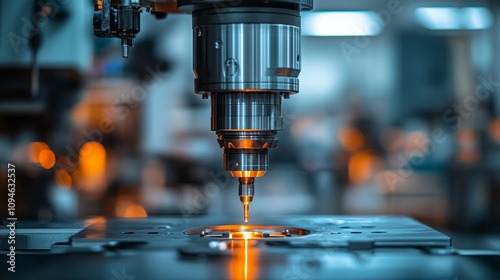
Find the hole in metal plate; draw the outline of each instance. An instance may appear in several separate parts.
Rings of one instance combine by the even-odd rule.
[[[211,226],[188,229],[184,231],[184,234],[203,238],[235,239],[257,239],[280,238],[286,238],[302,236],[309,234],[311,232],[304,229],[280,226],[258,225],[219,225],[215,226]]]

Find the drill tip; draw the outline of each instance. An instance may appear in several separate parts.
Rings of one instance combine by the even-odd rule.
[[[244,221],[245,223],[248,222],[249,216],[249,207],[252,200],[252,197],[250,196],[241,196],[240,198],[243,205],[244,217]]]
[[[249,205],[247,204],[242,205],[244,206],[244,222],[247,223],[248,221]]]
[[[239,181],[239,193],[240,199],[243,205],[244,215],[244,223],[248,222],[249,214],[249,207],[251,202],[252,202],[254,194],[254,178],[240,178]]]

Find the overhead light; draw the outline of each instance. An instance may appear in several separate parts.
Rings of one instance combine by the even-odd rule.
[[[481,29],[487,29],[491,27],[493,22],[492,15],[489,9],[482,7],[467,7],[462,9],[462,14],[465,20],[465,28],[470,30]]]
[[[429,8],[426,7],[422,8],[416,8],[416,17],[420,24],[429,29],[450,29],[448,30],[457,29],[461,29],[461,24],[457,8],[444,7],[434,8]]]
[[[471,30],[486,29],[492,26],[492,15],[489,9],[482,7],[467,7],[463,8],[449,7],[421,7],[416,9],[415,14],[417,21],[423,26],[428,29],[435,30],[459,30],[464,29]]]
[[[379,15],[371,11],[332,11],[328,12],[311,12],[302,16],[302,35],[307,36],[372,36],[380,34],[383,29],[383,22]]]

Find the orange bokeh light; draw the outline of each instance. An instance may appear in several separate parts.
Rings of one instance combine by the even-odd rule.
[[[56,182],[58,186],[65,188],[70,188],[72,185],[72,180],[71,176],[66,169],[60,169],[58,170],[57,170],[54,176],[55,182]]]
[[[49,148],[42,150],[38,155],[38,161],[41,167],[42,167],[45,169],[49,169],[53,167],[55,165],[56,159],[55,155]]]
[[[132,218],[143,218],[147,217],[147,214],[145,210],[141,205],[137,204],[133,204],[126,207],[123,217]]]
[[[139,204],[133,201],[134,200],[129,197],[125,196],[120,196],[117,198],[117,202],[115,208],[115,212],[116,216],[126,218],[143,218],[147,217],[147,213],[145,209]]]
[[[363,151],[358,153],[357,153],[352,156],[349,161],[348,168],[348,172],[350,181],[355,184],[361,184],[366,182],[372,178],[376,171],[377,164],[380,159],[370,151]]]
[[[29,157],[31,161],[35,163],[39,163],[39,156],[41,152],[42,151],[48,149],[49,149],[49,147],[46,143],[42,142],[34,142],[29,145]]]
[[[470,129],[464,129],[457,132],[457,136],[459,145],[459,149],[457,153],[457,158],[461,163],[468,164],[476,164],[481,158],[481,154],[478,147],[479,143],[477,134],[474,130]]]
[[[500,118],[498,119],[494,119],[489,125],[489,132],[492,139],[496,141],[500,141]]]
[[[365,143],[365,138],[361,131],[358,129],[354,127],[346,127],[348,128],[343,128],[339,133],[339,139],[340,143],[344,149],[350,152],[354,152],[362,148]]]
[[[54,166],[56,162],[56,158],[54,153],[46,143],[42,142],[34,142],[29,145],[28,152],[28,154],[30,161],[36,163],[40,164],[41,167],[45,169],[49,169],[53,167]]]
[[[106,151],[104,147],[98,142],[86,142],[81,148],[79,154],[79,161],[81,174],[85,176],[90,176],[101,175],[105,172],[106,166]]]

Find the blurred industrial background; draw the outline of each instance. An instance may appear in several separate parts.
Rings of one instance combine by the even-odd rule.
[[[270,151],[270,168],[265,177],[259,178],[252,210],[253,217],[275,214],[348,214],[407,215],[438,228],[469,231],[498,231],[500,223],[500,34],[500,3],[496,1],[316,0],[314,11],[303,14],[300,93],[283,102],[284,129],[279,134],[279,149]],[[5,171],[9,162],[16,165],[16,213],[19,220],[65,221],[95,216],[140,217],[159,215],[210,215],[241,216],[241,202],[236,199],[237,181],[226,174],[221,165],[222,152],[210,127],[210,102],[195,94],[193,89],[191,15],[173,14],[158,19],[147,13],[142,14],[141,33],[127,59],[122,58],[118,40],[94,38],[91,24],[93,1],[42,0],[38,1],[0,1],[0,164]],[[7,198],[7,171],[0,173],[0,194]],[[7,208],[1,208],[1,217],[7,217]]]

